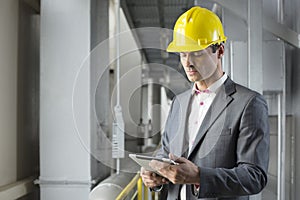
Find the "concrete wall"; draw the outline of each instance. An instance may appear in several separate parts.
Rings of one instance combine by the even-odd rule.
[[[1,162],[0,167],[0,186],[2,186],[13,182],[17,180],[17,108],[17,78],[18,34],[18,0],[1,0],[0,3],[0,158]]]
[[[38,199],[38,187],[35,187],[35,192],[31,194],[33,182],[24,188],[23,191],[16,190],[18,183],[15,182],[32,177],[37,177],[39,170],[39,79],[39,14],[22,0],[18,1],[5,0],[0,2],[0,94],[0,157],[1,161],[0,168],[0,186],[7,186],[11,191],[1,189],[0,198],[4,196],[8,198],[18,197],[27,195],[21,199]],[[6,185],[14,183],[8,186]]]

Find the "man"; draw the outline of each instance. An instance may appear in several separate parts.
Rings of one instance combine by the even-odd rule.
[[[208,198],[223,199],[249,199],[249,195],[259,193],[265,186],[267,182],[267,172],[269,156],[269,137],[268,114],[266,102],[261,95],[233,82],[222,70],[221,58],[224,54],[224,43],[226,39],[220,19],[212,12],[202,7],[193,7],[178,18],[175,26],[173,40],[166,51],[173,52],[179,52],[181,62],[189,80],[194,83],[193,89],[185,92],[175,97],[172,103],[162,140],[162,147],[157,156],[175,159],[178,165],[169,165],[155,161],[151,161],[151,166],[157,170],[158,174],[141,169],[141,176],[145,185],[155,190],[166,189],[170,200],[181,199],[204,199]]]

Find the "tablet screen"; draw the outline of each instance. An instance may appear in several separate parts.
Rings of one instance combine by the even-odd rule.
[[[162,162],[174,165],[175,165],[179,164],[174,161],[168,158],[161,158],[149,156],[133,154],[129,154],[129,157],[139,164],[141,166],[147,170],[150,171],[156,172],[156,170],[150,167],[149,164],[152,160],[156,160]]]

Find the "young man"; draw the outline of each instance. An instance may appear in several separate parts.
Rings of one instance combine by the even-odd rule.
[[[266,102],[261,95],[233,82],[222,70],[221,59],[225,53],[223,44],[226,40],[220,20],[213,12],[201,7],[193,7],[178,18],[175,25],[173,40],[166,51],[180,53],[180,60],[189,80],[194,83],[193,89],[180,94],[174,98],[166,124],[162,140],[162,147],[157,157],[169,157],[175,160],[179,165],[169,165],[155,161],[151,161],[151,166],[156,169],[160,175],[153,173],[142,168],[141,173],[144,184],[154,190],[167,189],[168,193],[167,199],[174,200],[215,198],[220,199],[249,199],[249,195],[259,193],[265,186],[267,182],[267,172],[269,156],[269,135],[268,114]]]

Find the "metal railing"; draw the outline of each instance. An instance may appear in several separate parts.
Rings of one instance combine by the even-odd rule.
[[[144,185],[139,172],[132,178],[132,179],[128,184],[120,193],[117,197],[116,200],[123,200],[128,199],[135,200],[133,199],[142,200],[153,200],[158,199],[158,194],[153,192],[150,192],[148,188]],[[129,195],[133,193],[133,194],[130,198]]]

